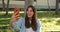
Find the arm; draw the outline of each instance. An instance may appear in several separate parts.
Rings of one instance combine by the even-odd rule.
[[[13,25],[14,23],[13,29],[20,30],[22,22],[22,18],[18,19],[20,20],[14,22]]]
[[[9,24],[11,29],[13,30],[16,29],[20,29],[20,27],[22,23],[22,18],[21,18],[17,20],[15,20],[15,16],[13,15],[10,20],[10,24]]]
[[[38,20],[37,25],[37,31],[35,32],[41,32],[41,22],[42,21]]]

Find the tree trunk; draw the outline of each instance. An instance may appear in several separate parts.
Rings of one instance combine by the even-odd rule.
[[[26,14],[26,9],[29,5],[33,5],[34,1],[35,0],[25,0],[25,16]]]
[[[25,7],[30,6],[28,5],[33,5],[34,1],[35,0],[25,0]]]
[[[2,0],[3,9],[5,12],[5,4],[4,0]]]
[[[6,11],[6,15],[8,15],[8,12],[9,8],[8,10],[9,6],[9,0],[7,0],[7,4]]]
[[[51,9],[50,8],[49,1],[50,0],[47,0],[48,8],[50,12]]]
[[[55,14],[58,14],[59,10],[59,0],[56,0],[56,10]]]

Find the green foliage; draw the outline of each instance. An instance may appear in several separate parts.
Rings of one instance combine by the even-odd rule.
[[[51,29],[47,27],[51,27],[51,28],[54,28],[55,27],[56,29],[59,29],[60,26],[60,19],[59,18],[60,18],[60,14],[57,15],[55,15],[55,11],[37,11],[37,16],[42,21],[42,26],[44,27],[42,28],[44,30],[44,29],[47,30],[48,29]],[[8,25],[9,28],[9,22],[10,22],[10,19],[13,13],[12,11],[9,11],[9,14],[6,16],[4,11],[2,12],[2,11],[0,11],[0,25]],[[24,17],[24,13],[20,13],[20,17]],[[8,32],[8,31],[11,32],[11,29],[8,28],[6,28],[6,31]],[[0,29],[0,32],[3,32],[3,29]],[[57,24],[59,27],[58,28],[56,28]],[[55,26],[53,27],[53,26]],[[48,31],[48,32],[50,32]],[[47,26],[46,25],[47,25]],[[52,27],[51,26],[52,26]]]

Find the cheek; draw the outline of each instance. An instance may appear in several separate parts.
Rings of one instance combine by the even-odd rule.
[[[32,11],[29,16],[32,17],[34,13]]]
[[[33,16],[33,14],[35,13],[31,12],[31,16]]]
[[[32,12],[27,12],[27,15],[28,17],[32,17],[34,13]]]
[[[26,12],[28,16],[29,13],[30,12]]]

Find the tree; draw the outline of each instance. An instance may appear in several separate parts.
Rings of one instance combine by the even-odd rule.
[[[33,5],[34,1],[35,0],[25,0],[25,9],[28,7],[26,6]],[[26,14],[26,11],[25,12]]]
[[[59,10],[59,0],[56,0],[56,10],[55,14],[58,14]]]
[[[5,12],[5,4],[4,0],[2,0],[3,9]]]
[[[47,0],[48,8],[50,12],[51,9],[50,8],[49,1],[50,0]]]
[[[6,11],[6,15],[8,15],[8,12],[9,8],[8,10],[9,6],[9,0],[7,0],[7,4]]]
[[[30,6],[28,5],[33,5],[34,1],[35,0],[25,0],[25,7]]]
[[[6,15],[8,15],[9,0],[7,0],[7,6],[5,7],[5,3],[4,0],[2,0],[3,8],[4,11],[6,11]],[[5,9],[6,8],[6,9]]]

